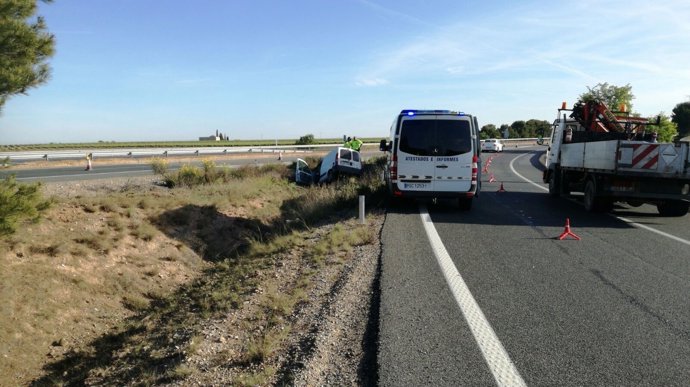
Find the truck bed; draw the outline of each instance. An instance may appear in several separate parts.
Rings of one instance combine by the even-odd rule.
[[[562,144],[560,165],[563,169],[590,170],[599,172],[641,174],[653,176],[676,178],[681,177],[685,178],[689,177],[686,167],[688,156],[688,143],[681,143],[677,146],[673,143],[652,143],[641,141],[609,140],[603,141]]]

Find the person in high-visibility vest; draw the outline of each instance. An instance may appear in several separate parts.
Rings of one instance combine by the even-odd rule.
[[[352,139],[351,137],[347,137],[347,138],[344,144],[343,145],[344,148],[351,148],[351,143]]]
[[[359,152],[363,143],[362,141],[353,136],[353,138],[350,142],[350,148],[354,150]]]

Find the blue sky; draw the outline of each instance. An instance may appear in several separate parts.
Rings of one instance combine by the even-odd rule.
[[[194,140],[218,130],[233,139],[295,139],[309,133],[319,137],[339,137],[344,134],[365,137],[386,137],[395,114],[405,108],[454,109],[477,115],[480,123],[500,125],[533,118],[552,121],[562,100],[571,105],[581,93],[600,82],[632,86],[634,110],[648,116],[670,112],[676,104],[690,99],[690,5],[687,0],[643,1],[554,1],[288,0],[57,0],[50,4],[40,4],[40,11],[57,40],[56,55],[51,59],[52,79],[46,84],[7,101],[0,118],[0,144],[65,142]]]

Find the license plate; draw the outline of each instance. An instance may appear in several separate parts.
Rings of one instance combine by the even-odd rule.
[[[403,188],[405,189],[409,189],[424,190],[429,188],[429,183],[403,183]]]

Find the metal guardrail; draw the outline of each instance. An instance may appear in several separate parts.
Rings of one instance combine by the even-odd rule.
[[[0,152],[0,161],[15,162],[73,160],[83,159],[90,153],[93,159],[124,158],[167,157],[190,156],[218,155],[248,153],[308,152],[323,148],[331,148],[341,144],[325,144],[323,145],[299,145],[277,146],[239,147],[228,148],[214,147],[186,148],[147,148],[115,150],[71,150],[44,152],[29,151],[23,152]]]
[[[90,153],[94,159],[164,157],[218,155],[245,153],[307,152],[339,146],[342,144],[321,144],[319,145],[295,145],[273,146],[241,147],[229,147],[225,148],[217,147],[182,148],[146,148],[115,150],[71,150],[44,152],[29,151],[23,152],[0,152],[0,162],[15,162],[73,160],[83,159]],[[523,139],[501,139],[506,146],[536,144],[537,138],[525,138]],[[365,147],[374,147],[378,144],[367,143]]]

